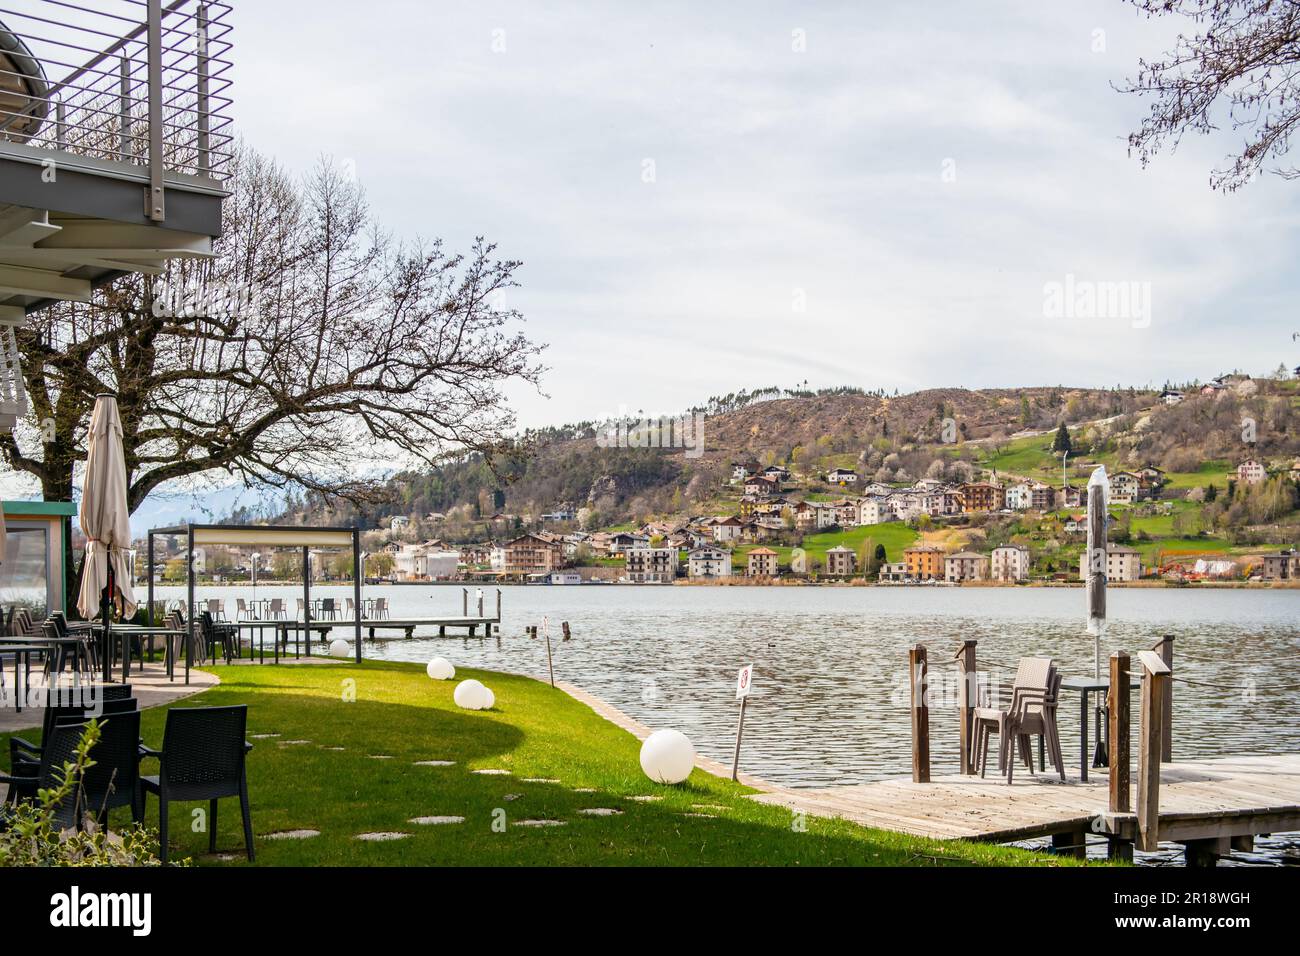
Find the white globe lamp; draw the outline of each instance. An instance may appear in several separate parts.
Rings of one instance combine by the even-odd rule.
[[[495,704],[495,696],[493,691],[485,686],[484,688],[485,698],[484,697],[485,703],[483,709],[492,709]]]
[[[640,764],[647,777],[656,782],[668,784],[679,784],[689,777],[695,761],[695,752],[688,738],[678,730],[664,729],[652,733],[643,743],[640,753]]]
[[[347,657],[350,653],[350,647],[348,643],[341,639],[335,639],[330,643],[328,652],[331,657]]]
[[[429,678],[436,680],[449,680],[455,677],[455,668],[448,660],[442,657],[434,657],[429,662],[426,668],[426,672]]]
[[[459,708],[472,710],[483,710],[491,706],[491,693],[482,683],[475,679],[468,679],[458,684],[453,694],[454,701]]]

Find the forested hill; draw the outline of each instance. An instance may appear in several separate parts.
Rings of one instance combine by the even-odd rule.
[[[811,476],[835,467],[853,468],[866,479],[901,482],[927,476],[960,481],[1017,458],[1004,452],[1032,435],[1070,426],[1081,462],[1091,455],[1125,468],[1152,463],[1169,471],[1194,472],[1203,461],[1241,458],[1251,448],[1264,457],[1299,453],[1296,380],[1242,379],[1209,397],[1189,388],[1184,402],[1167,406],[1157,391],[1118,387],[1109,390],[1050,387],[982,390],[936,389],[894,396],[847,388],[805,394],[763,389],[711,399],[695,410],[703,415],[703,453],[697,456],[682,448],[601,447],[602,424],[589,422],[531,432],[522,437],[516,453],[496,459],[496,474],[481,457],[453,462],[435,470],[398,475],[387,484],[387,500],[366,510],[364,526],[384,525],[394,514],[410,517],[415,531],[429,514],[445,515],[428,534],[453,540],[474,538],[484,520],[497,512],[532,520],[560,510],[582,511],[587,526],[604,527],[707,510],[730,475],[732,462],[778,463]],[[297,502],[288,518],[346,520],[356,515],[350,507]],[[1256,443],[1247,448],[1242,443],[1243,420],[1254,422]]]

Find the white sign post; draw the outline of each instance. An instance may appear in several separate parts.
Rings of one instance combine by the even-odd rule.
[[[752,689],[752,678],[753,664],[739,668],[736,689],[736,699],[740,701],[740,706],[731,780],[738,780],[738,767],[740,750],[743,732],[743,727],[746,705]]]

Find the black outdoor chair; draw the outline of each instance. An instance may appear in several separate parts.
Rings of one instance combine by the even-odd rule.
[[[157,757],[160,762],[159,775],[140,777],[142,790],[140,808],[143,814],[146,795],[151,792],[159,797],[160,860],[166,863],[168,850],[168,803],[174,801],[209,800],[209,852],[216,852],[218,799],[239,796],[247,855],[251,863],[255,857],[246,772],[246,755],[252,746],[245,741],[247,705],[222,707],[173,708],[168,711],[161,752],[141,746],[141,757]]]
[[[108,811],[119,806],[131,806],[134,821],[142,820],[142,797],[138,783],[140,713],[134,710],[103,715],[99,720],[102,735],[87,755],[93,764],[86,769],[74,794],[58,806],[55,819],[60,828],[80,828],[87,813],[93,815],[102,823],[106,822]],[[73,716],[56,722],[51,729],[35,775],[0,777],[17,799],[34,801],[38,790],[59,785],[62,781],[64,764],[71,760],[87,725]]]
[[[59,724],[52,727],[45,741],[37,773],[30,776],[0,776],[0,783],[8,784],[9,792],[7,802],[16,803],[19,799],[29,802],[35,800],[39,789],[51,788],[62,783],[64,764],[71,760],[84,730],[84,724]],[[76,802],[65,800],[59,807],[55,818],[60,828],[74,827],[77,821]],[[0,827],[7,826],[7,814],[0,813]]]
[[[101,824],[106,824],[108,812],[119,807],[130,806],[134,822],[141,822],[143,801],[139,783],[140,741],[140,715],[134,700],[105,703],[103,715],[99,718],[101,736],[89,753],[93,764],[84,773],[79,790],[79,810],[77,822],[87,813],[94,815]],[[56,723],[56,731],[60,726],[82,723],[72,718],[60,718]]]
[[[45,741],[49,740],[52,728],[58,723],[82,722],[95,715],[95,709],[101,716],[138,710],[138,703],[131,695],[131,684],[118,684],[93,687],[97,708],[89,703],[87,698],[79,695],[90,692],[88,688],[55,688],[46,692],[42,728],[41,746],[20,737],[10,737],[10,769],[15,776],[35,777],[38,772]]]
[[[234,625],[216,623],[209,611],[201,611],[199,619],[206,659],[216,662],[217,656],[217,646],[220,645],[225,662],[230,663],[234,656],[234,645],[238,629]]]

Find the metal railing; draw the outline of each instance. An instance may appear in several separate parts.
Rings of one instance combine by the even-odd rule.
[[[231,154],[229,4],[215,0],[99,0],[76,2],[69,0],[0,0],[0,139],[148,169],[152,178],[148,214],[160,220],[164,172],[180,173],[219,181],[225,178]]]

